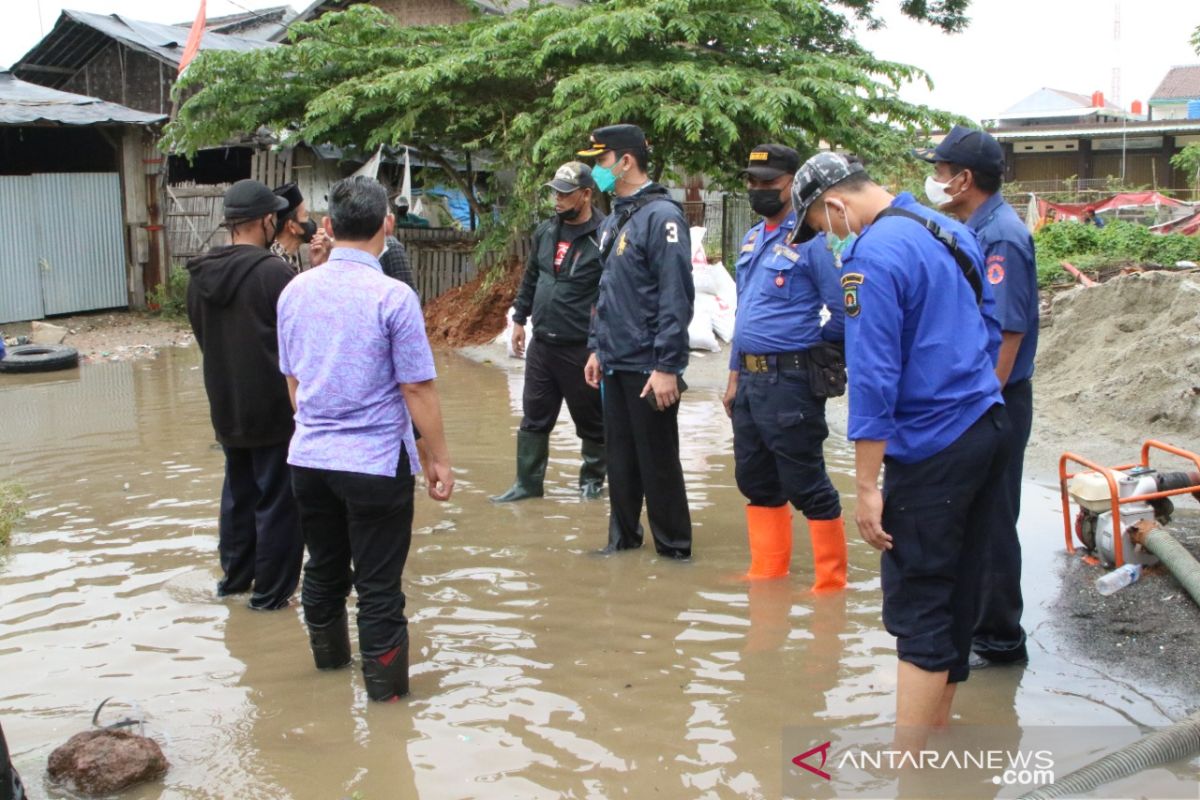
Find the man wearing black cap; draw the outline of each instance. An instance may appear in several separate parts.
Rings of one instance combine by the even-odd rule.
[[[1004,168],[1003,152],[998,142],[986,131],[955,126],[935,149],[914,151],[918,157],[934,165],[934,174],[926,178],[926,196],[941,210],[966,223],[975,233],[985,254],[985,277],[995,297],[1002,336],[996,368],[1010,422],[1013,427],[1014,451],[1000,488],[1005,496],[1003,534],[995,537],[984,567],[979,619],[975,630],[971,666],[974,670],[994,664],[1026,663],[1028,655],[1022,626],[1021,549],[1017,531],[1024,455],[1032,424],[1032,378],[1039,326],[1039,304],[1034,241],[1025,225],[1000,193]]]
[[[297,184],[290,182],[274,189],[274,193],[287,201],[287,207],[277,214],[277,230],[275,238],[270,247],[271,252],[287,262],[295,274],[303,269],[300,255],[301,245],[310,245],[310,267],[319,265],[327,260],[329,250],[324,232],[309,215],[305,200]]]
[[[603,416],[599,391],[585,383],[583,371],[589,356],[587,343],[590,320],[599,289],[601,266],[597,232],[605,217],[592,206],[594,184],[589,167],[578,161],[562,165],[546,186],[555,192],[555,216],[542,222],[534,232],[533,243],[513,309],[512,347],[517,354],[525,352],[525,323],[532,311],[535,336],[526,354],[522,420],[517,436],[517,478],[510,490],[492,500],[508,502],[543,496],[550,437],[565,398],[581,442],[582,465],[578,485],[583,498],[595,498],[601,493],[605,476],[605,458]]]
[[[906,752],[922,748],[931,727],[948,725],[956,684],[968,678],[972,634],[977,616],[980,569],[994,535],[1002,501],[997,487],[1007,464],[1011,431],[993,366],[1001,337],[989,285],[982,277],[983,255],[969,228],[919,205],[909,193],[894,197],[869,178],[862,164],[827,151],[811,157],[796,173],[791,194],[799,222],[791,238],[802,242],[823,231],[841,260],[849,397],[848,438],[855,442],[856,521],[861,537],[882,553],[883,623],[898,642],[896,745]]]
[[[754,147],[744,172],[752,209],[763,217],[745,236],[736,261],[738,308],[724,404],[734,426],[735,475],[739,489],[748,500],[747,518],[752,580],[787,576],[792,548],[792,515],[789,501],[807,517],[815,568],[814,591],[839,590],[846,586],[847,551],[839,496],[824,468],[823,443],[829,434],[825,419],[825,400],[844,391],[844,372],[841,366],[844,317],[837,271],[823,236],[803,245],[786,243],[796,225],[791,199],[792,176],[801,164],[796,150],[776,143]],[[836,386],[829,386],[822,365],[833,366]],[[830,309],[830,321],[822,326],[820,314],[823,305]]]
[[[219,553],[224,576],[218,584],[219,596],[252,591],[249,607],[264,610],[286,607],[299,579],[303,547],[287,461],[288,444],[293,431],[293,416],[286,383],[279,369],[276,304],[293,273],[286,263],[266,249],[276,234],[277,214],[289,204],[259,181],[241,180],[225,193],[224,211],[233,244],[216,248],[189,261],[188,316],[203,357],[203,373],[213,427],[227,457],[219,520]]]
[[[678,404],[683,386],[680,378],[688,362],[688,329],[694,304],[689,227],[680,206],[671,200],[668,190],[647,177],[649,147],[641,128],[621,123],[592,131],[590,146],[578,155],[596,158],[591,175],[598,189],[615,193],[613,212],[600,229],[600,248],[603,264],[599,295],[589,341],[590,356],[584,372],[589,385],[599,389],[602,380],[611,513],[606,553],[640,547],[644,539],[639,514],[644,500],[657,553],[670,558],[689,558],[692,547],[691,523],[679,454]]]

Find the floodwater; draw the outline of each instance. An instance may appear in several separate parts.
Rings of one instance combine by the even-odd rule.
[[[459,486],[450,504],[418,498],[412,554],[405,575],[413,640],[412,698],[394,705],[368,704],[358,668],[322,674],[313,670],[299,609],[252,613],[240,598],[216,600],[216,519],[223,458],[212,440],[196,350],[167,350],[156,360],[95,365],[70,373],[0,379],[0,478],[18,478],[30,492],[29,514],[0,558],[0,719],[33,798],[67,796],[43,778],[49,751],[88,725],[95,705],[110,695],[138,709],[173,765],[163,782],[122,795],[131,798],[671,798],[780,797],[791,752],[784,745],[785,727],[829,730],[888,725],[893,716],[894,650],[880,623],[878,555],[851,533],[851,588],[840,596],[813,598],[810,553],[799,523],[791,579],[750,586],[736,578],[747,562],[742,499],[734,487],[730,433],[715,384],[694,383],[681,412],[683,460],[695,524],[695,560],[684,564],[657,559],[651,547],[607,559],[589,554],[605,542],[606,503],[580,501],[572,494],[578,446],[566,416],[554,435],[547,499],[496,508],[486,499],[510,483],[521,374],[448,354],[439,356],[440,386]],[[1062,544],[1057,492],[1029,485],[1022,527],[1032,662],[1028,668],[981,672],[961,688],[956,705],[961,723],[1012,729],[1049,725],[1157,726],[1181,717],[1192,699],[1117,679],[1061,650],[1048,626]],[[852,450],[835,434],[828,445],[829,462],[848,509],[853,510]],[[105,710],[110,722],[130,709]]]

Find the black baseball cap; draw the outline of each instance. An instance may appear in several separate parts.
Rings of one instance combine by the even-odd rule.
[[[789,237],[788,244],[804,242],[814,237],[816,233],[806,222],[806,216],[808,211],[824,192],[856,174],[865,172],[863,165],[858,160],[851,160],[840,154],[832,152],[820,152],[808,159],[797,171],[794,178],[791,193],[792,201],[798,222]]]
[[[558,168],[553,179],[543,185],[564,194],[586,188],[595,189],[595,183],[592,177],[590,167],[580,161],[572,161],[564,164]]]
[[[741,171],[738,175],[747,175],[760,180],[773,180],[785,174],[793,175],[801,164],[798,152],[792,148],[778,144],[763,144],[753,148],[749,155],[747,167]]]
[[[224,216],[226,220],[249,220],[288,209],[288,200],[276,194],[263,183],[252,179],[243,179],[233,184],[224,194]]]
[[[589,147],[583,150],[578,151],[577,155],[587,157],[595,157],[610,151],[643,150],[649,149],[644,132],[637,126],[630,124],[617,124],[596,129],[591,133]]]
[[[935,148],[914,149],[911,154],[929,163],[949,162],[984,173],[999,176],[1003,176],[1005,163],[1002,148],[995,138],[985,131],[956,125]]]

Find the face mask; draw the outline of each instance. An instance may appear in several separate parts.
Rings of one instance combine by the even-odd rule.
[[[828,249],[833,253],[836,266],[840,269],[842,265],[842,255],[851,245],[857,237],[856,233],[849,229],[848,222],[847,227],[848,231],[846,237],[840,237],[834,233],[831,217],[829,213],[829,205],[825,204],[825,212],[829,229],[826,238],[826,244]]]
[[[925,181],[925,192],[927,197],[931,203],[940,208],[950,203],[955,199],[954,195],[949,194],[947,190],[953,179],[944,183],[937,181],[932,175],[928,175]]]
[[[750,206],[755,213],[768,218],[773,217],[783,210],[785,203],[780,197],[780,192],[776,189],[752,189],[748,191]]]
[[[409,206],[396,206],[396,217],[407,217],[409,210]]]
[[[616,182],[616,177],[610,168],[597,165],[592,167],[591,174],[598,190],[606,193],[610,192],[614,189]]]
[[[302,227],[301,239],[303,243],[307,244],[311,242],[317,230],[316,220],[310,219],[302,223],[297,223]]]
[[[581,207],[574,207],[561,211],[557,211],[556,214],[561,221],[568,222],[574,220],[581,214]]]

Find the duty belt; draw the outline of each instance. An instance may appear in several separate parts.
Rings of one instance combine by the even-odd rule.
[[[775,370],[782,372],[799,372],[807,369],[807,353],[803,351],[760,355],[746,354],[741,354],[741,365],[747,372],[756,373],[766,373]]]

